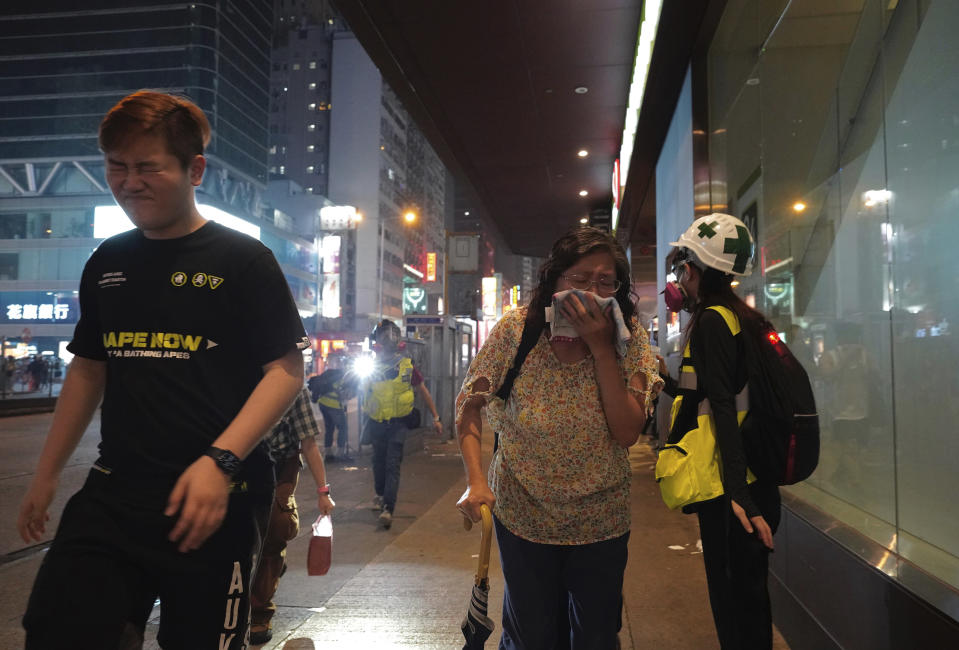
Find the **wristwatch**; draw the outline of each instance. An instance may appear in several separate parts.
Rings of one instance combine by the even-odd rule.
[[[231,451],[212,446],[206,450],[205,454],[213,459],[219,469],[231,479],[235,478],[242,467],[242,461]]]
[[[434,422],[440,422],[441,420],[440,416],[436,416],[435,418],[434,416]]]

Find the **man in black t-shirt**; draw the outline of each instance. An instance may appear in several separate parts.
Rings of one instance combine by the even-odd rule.
[[[158,641],[162,647],[246,648],[251,573],[272,499],[273,470],[262,438],[290,404],[302,385],[304,331],[284,278],[271,252],[257,241],[202,218],[196,207],[193,188],[201,184],[211,127],[200,109],[184,98],[143,90],[121,100],[105,117],[98,133],[111,192],[137,228],[104,241],[87,262],[80,285],[81,318],[68,348],[75,356],[65,380],[47,440],[19,515],[18,528],[25,541],[41,541],[58,478],[102,398],[100,456],[83,487],[67,504],[55,537],[39,571],[24,620],[28,648],[112,648],[136,645],[157,596],[163,601]]]

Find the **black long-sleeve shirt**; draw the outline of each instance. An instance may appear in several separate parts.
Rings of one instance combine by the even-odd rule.
[[[704,398],[709,400],[715,424],[722,463],[722,479],[724,491],[743,508],[749,517],[759,516],[760,512],[747,489],[746,476],[747,465],[737,415],[735,397],[747,383],[747,370],[742,342],[732,334],[721,314],[712,309],[705,309],[691,335],[691,354],[698,381],[697,400],[684,400],[682,409],[698,409],[698,401]]]

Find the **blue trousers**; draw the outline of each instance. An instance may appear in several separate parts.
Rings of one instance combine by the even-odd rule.
[[[392,513],[395,507],[400,479],[400,468],[403,456],[403,449],[408,429],[398,417],[381,422],[370,419],[367,424],[373,449],[372,463],[374,478],[374,486],[376,494],[382,496],[385,508]]]
[[[324,423],[325,434],[324,439],[325,447],[330,449],[333,445],[334,429],[338,430],[337,442],[337,446],[341,448],[346,448],[348,441],[348,433],[346,412],[345,409],[337,409],[321,404],[319,406]]]
[[[623,578],[627,560],[629,532],[614,539],[583,545],[555,545],[530,542],[511,533],[498,519],[494,518],[503,574],[505,579],[500,650],[610,650],[616,647],[621,618]]]

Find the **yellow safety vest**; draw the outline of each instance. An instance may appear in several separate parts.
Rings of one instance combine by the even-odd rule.
[[[341,409],[342,406],[339,400],[339,392],[342,387],[341,382],[335,382],[333,385],[333,390],[320,396],[320,397],[316,402],[321,405],[336,409]]]
[[[724,494],[721,476],[721,461],[715,422],[708,399],[703,399],[698,406],[696,427],[686,432],[678,442],[666,445],[660,452],[655,469],[655,478],[659,484],[664,502],[671,510],[716,498]],[[678,383],[680,389],[696,390],[698,384],[691,356],[689,340],[685,344]],[[734,312],[723,306],[712,306],[723,318],[733,335],[738,336],[741,330],[739,321]],[[741,425],[748,411],[748,386],[736,396],[737,422]],[[674,397],[671,410],[670,431],[674,425],[684,398],[683,392]],[[747,483],[755,481],[755,476],[747,468]]]
[[[364,404],[364,410],[373,420],[381,422],[394,418],[406,416],[412,411],[414,403],[414,393],[410,383],[413,369],[411,358],[403,357],[398,364],[398,372],[396,378],[372,382],[368,390]]]

